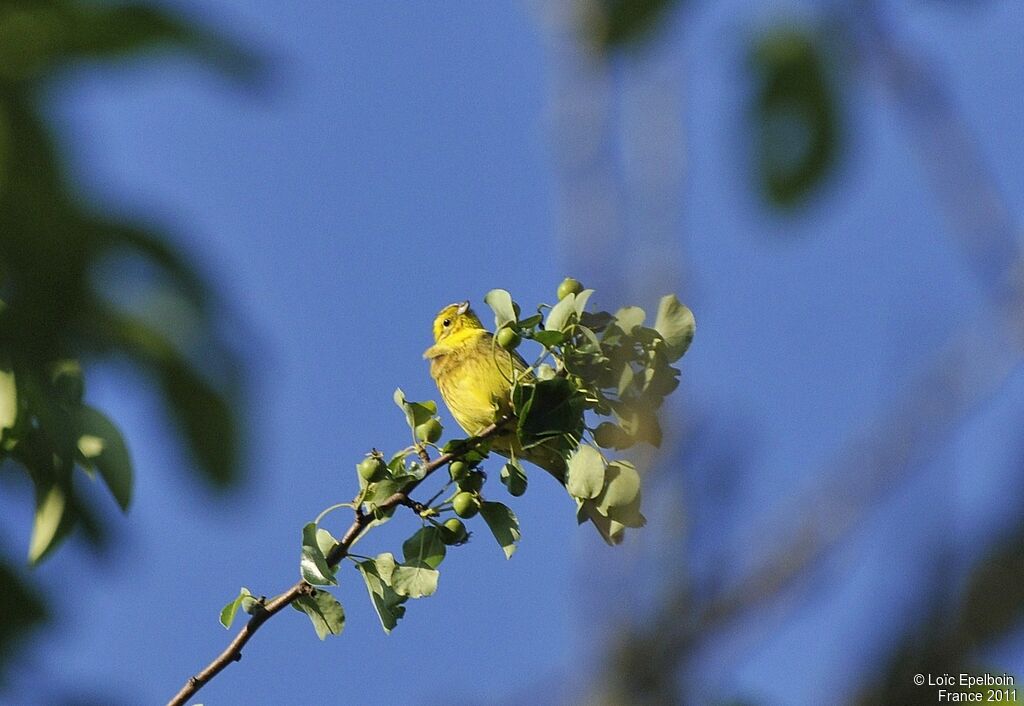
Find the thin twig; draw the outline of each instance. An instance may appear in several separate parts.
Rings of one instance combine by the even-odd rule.
[[[427,451],[425,443],[417,443],[415,447],[418,456],[424,465],[430,465],[430,460],[429,455]]]
[[[190,678],[176,695],[168,702],[168,706],[181,706],[228,665],[241,659],[243,648],[262,625],[273,616],[302,596],[311,595],[316,589],[304,580],[300,580],[284,593],[259,607],[223,651],[202,670]],[[409,494],[434,471],[463,456],[475,447],[477,441],[494,436],[508,423],[510,417],[504,417],[466,441],[464,446],[456,451],[445,453],[433,460],[425,462],[423,478],[412,481],[400,491],[393,494],[376,507],[380,510],[386,511],[401,505],[406,505],[415,509],[419,504],[409,498]],[[354,520],[341,539],[325,556],[330,567],[334,567],[345,557],[354,542],[373,520],[373,514],[365,514],[357,506]],[[420,447],[421,458],[427,452]]]

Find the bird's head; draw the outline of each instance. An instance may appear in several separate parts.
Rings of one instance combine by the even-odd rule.
[[[464,334],[484,330],[484,327],[478,317],[472,310],[468,301],[448,305],[439,312],[433,323],[433,331],[435,343],[439,343],[453,336],[457,338],[459,333]]]

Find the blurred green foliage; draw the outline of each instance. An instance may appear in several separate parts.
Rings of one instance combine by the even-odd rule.
[[[122,509],[127,509],[132,496],[133,472],[128,447],[114,422],[85,403],[84,364],[107,359],[132,362],[154,379],[203,477],[218,487],[238,480],[239,442],[235,410],[240,389],[239,360],[218,336],[215,298],[191,265],[157,233],[119,220],[84,203],[67,179],[54,135],[42,114],[42,91],[52,89],[66,68],[87,61],[124,60],[158,48],[185,52],[235,78],[253,77],[258,65],[228,41],[201,31],[157,9],[138,6],[53,0],[5,1],[0,1],[0,430],[1,473],[25,472],[35,487],[36,511],[28,555],[31,562],[42,560],[77,524],[86,527],[86,537],[99,538],[97,515],[74,490],[75,475],[101,477]],[[0,669],[19,635],[45,616],[42,605],[15,569],[0,564]]]
[[[589,42],[603,52],[608,52],[624,47],[636,46],[647,40],[658,29],[663,25],[666,18],[675,7],[680,4],[680,0],[587,0],[581,3],[581,23],[584,35]]]
[[[886,49],[865,41],[851,21],[852,14],[869,14],[866,24],[881,23],[888,30],[886,11],[863,2],[852,8],[812,8],[797,22],[777,18],[745,44],[747,77],[751,87],[746,126],[751,153],[751,181],[764,201],[775,209],[795,213],[817,195],[835,173],[847,148],[846,78],[863,69],[856,61],[893,61],[902,81],[919,78],[903,64],[907,56],[876,56]],[[936,551],[936,576],[920,591],[920,600],[932,609],[898,627],[892,645],[883,646],[862,679],[859,692],[837,696],[842,702],[865,704],[936,704],[938,688],[914,685],[915,674],[1002,674],[1002,665],[984,662],[985,649],[1019,637],[1024,611],[1024,525],[1018,523],[1008,539],[979,543],[977,562],[965,572],[952,561],[955,552]],[[619,627],[608,649],[604,683],[591,696],[594,704],[684,704],[685,685],[696,655],[728,626],[760,609],[791,582],[763,583],[755,572],[750,593],[734,592],[727,585],[701,595],[689,586],[668,586],[653,616],[641,615],[632,626]],[[585,0],[582,23],[587,42],[603,50],[609,61],[615,61],[617,50],[653,40],[665,24],[674,1],[627,2]],[[596,429],[598,439],[608,439],[602,446],[617,446],[615,429]],[[927,115],[938,123],[958,123],[958,115]],[[956,153],[941,160],[943,167],[958,168]],[[929,104],[914,106],[921,111],[951,110]],[[665,41],[675,41],[679,34],[664,33]],[[950,690],[966,694],[968,688]]]
[[[749,42],[748,70],[753,87],[749,124],[752,141],[754,171],[760,193],[771,206],[787,210],[800,206],[823,184],[836,165],[841,152],[843,135],[840,112],[840,88],[835,64],[841,63],[837,45],[828,35],[814,27],[797,24],[780,23],[767,29]],[[578,8],[580,32],[585,42],[610,60],[621,50],[648,45],[682,4],[679,0],[581,0]]]
[[[841,134],[836,82],[826,60],[830,47],[823,36],[809,29],[790,27],[772,29],[755,41],[750,56],[755,87],[751,113],[751,132],[754,142],[756,169],[764,196],[775,206],[789,208],[802,204],[823,181],[835,165],[840,149]]]
[[[10,567],[0,563],[0,668],[12,654],[12,649],[29,629],[41,622],[45,617],[45,606],[36,592],[32,591]],[[2,685],[3,672],[0,670],[0,685]]]
[[[1001,665],[978,663],[978,650],[1007,637],[1018,629],[1024,616],[1024,529],[993,544],[972,568],[964,585],[950,584],[943,573],[932,582],[931,615],[919,624],[894,654],[885,673],[880,675],[879,682],[864,689],[856,703],[868,705],[894,703],[923,704],[936,702],[937,687],[917,687],[912,680],[915,674],[1003,674]],[[954,685],[950,691],[969,692],[971,688]]]

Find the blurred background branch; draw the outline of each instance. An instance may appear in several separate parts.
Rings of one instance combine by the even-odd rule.
[[[638,616],[616,615],[607,631],[613,635],[602,680],[590,699],[599,704],[703,703],[716,698],[706,682],[693,684],[685,677],[729,636],[729,654],[754,649],[798,614],[797,592],[821,571],[822,562],[844,545],[919,472],[948,455],[951,442],[1004,389],[1022,360],[1024,288],[1018,224],[933,62],[902,37],[884,2],[826,3],[807,19],[779,22],[754,37],[747,67],[752,85],[750,158],[766,203],[796,219],[832,180],[846,148],[848,82],[880,80],[903,121],[907,141],[947,218],[948,230],[989,301],[970,327],[955,329],[933,358],[890,389],[891,403],[845,442],[830,462],[765,518],[739,517],[742,551],[721,566],[719,579],[695,583],[689,572],[668,573]],[[682,82],[658,93],[666,102],[635,106],[635,88],[663,75],[683,76],[678,59],[664,59],[699,13],[695,6],[672,3],[628,4],[591,0],[576,15],[551,2],[541,5],[558,76],[553,94],[553,142],[560,146],[566,250],[595,252],[592,277],[601,283],[642,281],[608,255],[626,242],[642,253],[648,239],[664,262],[683,262],[684,164],[665,162],[665,155],[680,154],[680,142],[623,117],[639,112],[651,123],[680,125]],[[989,538],[989,555],[927,584],[922,598],[933,606],[931,620],[901,626],[887,655],[882,684],[866,682],[860,703],[925,703],[935,695],[913,687],[912,674],[979,669],[979,651],[1018,627],[1024,602],[1013,588],[1024,583],[1016,553],[1023,524]],[[661,466],[658,488],[693,506],[677,474],[680,467],[699,480],[723,470],[720,456],[697,453],[694,445],[682,444]],[[664,176],[665,192],[621,169],[615,153],[644,138],[660,146],[644,164]],[[689,563],[693,537],[723,530],[704,521],[723,522],[693,508],[694,516],[673,528],[679,560]],[[676,221],[666,232],[634,225],[630,216],[661,196]],[[634,564],[608,583],[641,599],[627,578],[638,570]],[[696,435],[718,424],[698,417],[684,427]],[[733,459],[726,473],[741,479],[745,459]],[[948,564],[949,557],[939,552],[933,572]],[[681,279],[681,264],[668,278]]]

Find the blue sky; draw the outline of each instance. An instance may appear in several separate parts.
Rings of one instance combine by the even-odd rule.
[[[227,643],[216,612],[243,585],[268,596],[296,579],[300,529],[326,505],[352,497],[355,463],[369,447],[396,448],[406,439],[403,420],[390,398],[396,385],[418,400],[437,396],[423,360],[433,314],[445,304],[505,286],[522,302],[548,301],[586,243],[568,239],[562,226],[550,114],[554,58],[531,10],[521,4],[465,3],[441,13],[428,4],[324,6],[234,1],[172,4],[266,54],[273,68],[267,91],[249,94],[185,60],[157,57],[120,68],[76,72],[56,95],[53,108],[84,192],[122,214],[157,219],[217,284],[239,322],[234,343],[251,363],[249,481],[234,494],[214,496],[189,476],[154,397],[124,384],[128,372],[114,364],[91,372],[87,397],[124,427],[138,470],[137,493],[129,516],[115,519],[118,549],[99,563],[75,547],[59,552],[37,575],[56,600],[73,588],[75,605],[61,600],[54,633],[42,633],[15,672],[15,700],[45,704],[72,694],[128,703],[161,703]],[[848,155],[830,186],[797,218],[778,216],[758,202],[744,164],[743,42],[748,32],[777,16],[738,0],[682,13],[652,52],[620,62],[617,87],[651,71],[679,77],[688,174],[678,194],[679,252],[689,275],[681,295],[697,312],[699,332],[676,404],[750,425],[753,464],[728,499],[734,516],[697,525],[698,547],[713,560],[741,546],[758,519],[771,515],[838,453],[851,431],[900,393],[909,373],[982,308],[981,289],[963,265],[897,112],[876,81],[854,77],[847,86]],[[388,703],[479,703],[554,692],[573,698],[610,614],[628,613],[629,595],[595,586],[618,556],[576,525],[569,499],[543,477],[515,505],[525,537],[508,563],[485,532],[445,560],[438,595],[414,603],[392,636],[382,634],[357,574],[347,569],[338,594],[349,614],[345,635],[320,645],[304,617],[290,611],[267,624],[236,664],[204,689],[196,703],[332,703],[347,689],[387,690]],[[783,627],[737,652],[710,650],[695,688],[722,695],[750,694],[771,703],[820,701],[834,684],[851,688],[888,637],[885,615],[904,615],[928,569],[912,559],[935,533],[984,536],[993,503],[1006,518],[1015,449],[998,445],[1021,415],[1019,374],[970,424],[815,575]],[[987,2],[966,13],[940,4],[897,5],[906,33],[933,56],[993,172],[1018,215],[1024,208],[1024,101],[1020,100],[1024,22],[1012,2]],[[639,533],[622,557],[656,557],[667,574],[687,559]],[[633,251],[624,249],[583,273],[595,284],[619,282]],[[394,550],[416,524],[399,518],[371,540],[374,551]],[[1018,649],[1000,658],[1024,669]],[[796,693],[786,678],[805,675]],[[11,524],[28,527],[27,510]]]

